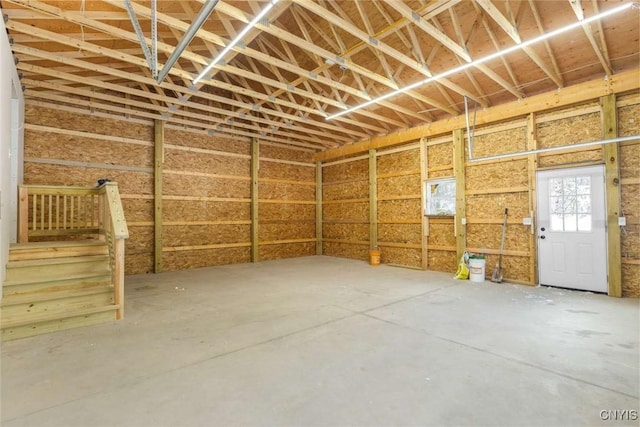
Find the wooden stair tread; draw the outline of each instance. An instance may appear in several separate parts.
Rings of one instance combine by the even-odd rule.
[[[80,310],[76,310],[57,313],[44,313],[27,316],[23,316],[20,318],[4,320],[2,322],[2,330],[44,322],[89,315],[107,311],[116,310],[120,308],[120,304],[111,305],[89,308]]]
[[[48,283],[53,286],[57,283],[62,283],[70,281],[75,281],[84,279],[91,280],[98,280],[100,277],[106,281],[111,281],[111,274],[110,270],[106,269],[102,272],[97,272],[91,275],[86,274],[73,274],[67,275],[64,279],[56,280],[49,280],[35,281],[30,279],[16,280],[5,280],[4,284],[4,288],[8,288],[12,286],[34,284],[43,284]]]
[[[54,265],[63,264],[83,263],[105,261],[109,259],[108,254],[99,254],[95,255],[88,255],[69,257],[50,258],[42,259],[33,259],[9,261],[7,263],[7,269],[12,268],[20,268],[36,266]]]
[[[0,302],[0,307],[4,307],[9,306],[27,303],[32,303],[44,301],[49,301],[67,298],[86,296],[107,293],[113,293],[114,289],[112,285],[102,285],[85,288],[64,290],[64,289],[54,291],[13,294],[4,296]]]
[[[82,247],[101,246],[106,246],[106,243],[104,241],[94,240],[73,240],[69,241],[53,241],[39,242],[17,243],[10,243],[10,250],[20,250],[39,249],[59,247],[71,247],[78,246]]]

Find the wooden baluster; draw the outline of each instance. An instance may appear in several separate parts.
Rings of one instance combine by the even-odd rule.
[[[56,195],[56,230],[59,230],[60,226],[60,196],[58,195]]]
[[[67,203],[68,198],[65,194],[63,197],[63,229],[67,230],[67,214],[68,210]]]
[[[48,195],[48,205],[49,203],[48,210],[48,229],[51,230],[52,230],[53,223],[52,218],[52,207],[53,209],[52,202],[52,195]]]
[[[33,194],[33,202],[32,225],[32,230],[36,230],[37,228],[37,195],[35,194]]]
[[[73,229],[74,227],[75,216],[74,215],[74,201],[75,197],[74,196],[70,196],[70,219],[69,217],[70,225],[70,229]]]
[[[41,230],[45,230],[44,220],[45,218],[45,196],[43,193],[41,196],[41,204],[40,215],[41,219],[40,228]]]
[[[19,212],[18,239],[18,243],[28,243],[28,233],[29,211],[29,198],[28,189],[20,186],[19,191]]]

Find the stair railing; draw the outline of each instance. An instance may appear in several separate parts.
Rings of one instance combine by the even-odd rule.
[[[121,319],[124,314],[124,240],[129,237],[128,229],[116,182],[108,182],[97,188],[30,185],[19,185],[18,190],[18,243],[28,243],[31,237],[40,239],[69,237],[102,240],[108,244],[110,260],[110,267],[114,289],[114,304],[118,306],[115,319]]]

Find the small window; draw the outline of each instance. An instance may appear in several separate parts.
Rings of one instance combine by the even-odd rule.
[[[564,232],[591,231],[592,227],[591,185],[590,176],[574,176],[570,177],[549,179],[550,215],[550,225],[551,231]]]
[[[426,215],[435,215],[450,216],[455,215],[456,209],[456,183],[454,178],[444,179],[426,181],[425,189],[426,193]]]

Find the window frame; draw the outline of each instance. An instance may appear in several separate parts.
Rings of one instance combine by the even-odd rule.
[[[424,213],[424,216],[431,217],[448,217],[455,216],[456,212],[456,189],[457,183],[455,177],[444,177],[442,178],[438,178],[425,180],[423,189],[425,196],[423,209]],[[444,213],[432,212],[432,202],[433,198],[431,189],[434,184],[452,184],[454,190],[451,199],[453,205],[453,209]]]

